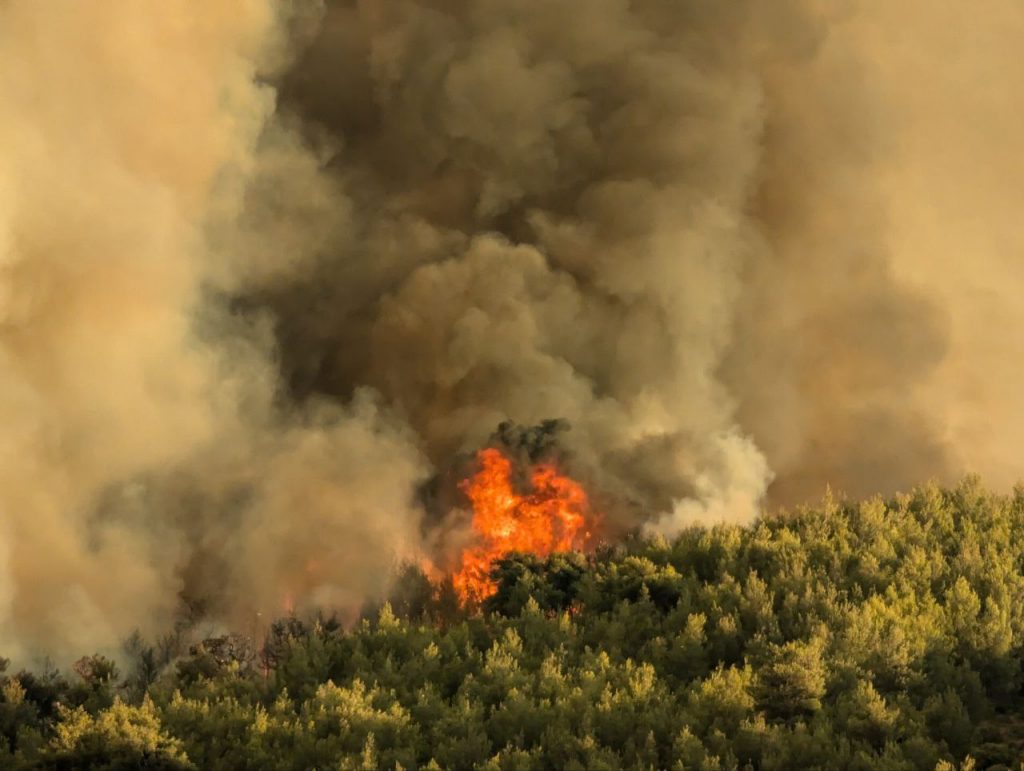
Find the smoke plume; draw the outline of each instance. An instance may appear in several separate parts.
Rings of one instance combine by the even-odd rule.
[[[63,656],[168,628],[184,606],[202,604],[209,619],[237,626],[297,605],[349,609],[385,590],[396,563],[435,551],[445,527],[422,502],[425,482],[489,440],[505,420],[528,426],[557,418],[563,460],[600,502],[609,534],[640,526],[669,533],[692,521],[747,521],[765,506],[800,504],[831,486],[861,496],[978,470],[1003,486],[1018,476],[1010,449],[1024,423],[1014,354],[1023,347],[1016,298],[1024,239],[1014,226],[1024,71],[1016,52],[1024,11],[1015,0],[995,0],[982,10],[919,0],[884,8],[866,2],[653,0],[341,0],[324,4],[254,0],[161,3],[6,0],[0,9],[0,653]]]

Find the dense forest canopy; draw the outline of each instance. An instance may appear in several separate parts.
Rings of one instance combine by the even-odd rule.
[[[416,568],[408,568],[388,603],[366,609],[363,620],[346,629],[330,618],[282,618],[262,636],[230,635],[197,642],[186,625],[158,644],[129,639],[121,661],[87,655],[70,672],[42,669],[3,673],[0,706],[0,766],[18,768],[309,769],[892,769],[1014,769],[1024,756],[1024,672],[1024,490],[1001,497],[971,477],[952,490],[931,486],[894,499],[844,503],[828,498],[817,507],[763,517],[749,526],[692,527],[671,540],[638,538],[588,554],[510,555],[495,568],[498,591],[477,609],[462,606],[450,582],[434,585]]]

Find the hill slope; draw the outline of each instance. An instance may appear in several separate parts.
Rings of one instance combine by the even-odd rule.
[[[971,478],[952,490],[928,487],[896,500],[843,505],[828,501],[814,509],[763,518],[750,527],[691,528],[672,542],[637,540],[585,556],[515,557],[499,566],[500,589],[477,615],[457,607],[449,584],[438,592],[415,570],[407,571],[390,601],[348,632],[329,622],[278,621],[259,656],[244,638],[213,639],[172,661],[173,646],[150,648],[133,641],[133,668],[124,679],[101,657],[82,659],[74,676],[43,672],[1,676],[0,766],[46,767],[175,768],[730,769],[951,769],[972,755],[978,769],[1011,766],[1024,756],[1024,678],[1020,665],[1024,631],[1024,491],[1008,497],[992,495]]]

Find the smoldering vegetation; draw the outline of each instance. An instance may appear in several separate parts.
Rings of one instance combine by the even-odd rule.
[[[443,556],[459,512],[432,511],[424,492],[509,420],[525,427],[560,419],[559,457],[600,503],[609,534],[642,528],[671,534],[690,521],[749,521],[761,508],[801,503],[832,487],[860,496],[977,470],[1005,486],[1018,475],[1007,454],[1024,419],[1007,357],[1022,346],[1016,322],[1021,243],[1009,203],[1019,159],[1022,66],[1014,55],[1024,13],[1013,0],[996,1],[987,15],[914,1],[896,10],[799,0],[733,2],[418,0],[303,2],[169,0],[158,10],[134,3],[8,0],[0,9],[0,648],[15,657],[103,648],[139,627],[145,635],[169,627],[184,607],[202,606],[209,623],[237,626],[290,605],[347,609],[385,591],[396,563]],[[971,46],[947,46],[950,28],[967,30]]]

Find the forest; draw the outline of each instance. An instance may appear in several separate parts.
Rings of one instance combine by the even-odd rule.
[[[997,495],[972,476],[951,489],[930,485],[892,499],[846,502],[829,495],[817,506],[766,515],[746,526],[689,527],[672,540],[638,536],[582,554],[514,555],[499,561],[494,574],[499,589],[477,608],[461,605],[450,581],[435,586],[415,567],[406,568],[388,600],[366,607],[360,621],[345,627],[332,617],[278,619],[259,642],[241,634],[198,640],[185,624],[161,641],[127,640],[121,657],[86,655],[67,671],[45,666],[21,672],[0,661],[0,767],[16,769],[554,769],[851,769],[963,771],[1024,768],[1024,489]]]

